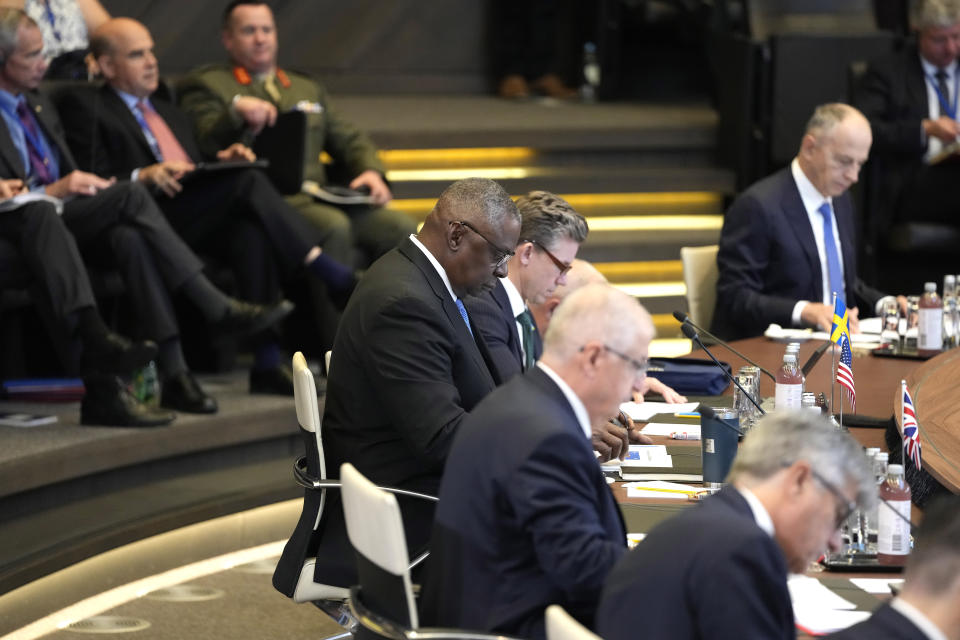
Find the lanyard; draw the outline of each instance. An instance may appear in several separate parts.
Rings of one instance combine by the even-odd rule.
[[[947,97],[942,94],[935,74],[928,74],[927,78],[930,82],[938,98],[941,109],[941,114],[946,115],[955,120],[957,116],[957,109],[958,85],[955,68],[954,75],[954,86],[952,103],[947,101]]]
[[[44,5],[46,17],[50,25],[52,33],[55,38],[58,42],[62,41],[61,35],[56,25],[56,19],[51,6],[50,0],[44,0]]]

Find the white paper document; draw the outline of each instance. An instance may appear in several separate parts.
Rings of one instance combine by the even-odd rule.
[[[627,494],[628,498],[657,498],[687,500],[689,496],[697,493],[700,489],[689,485],[663,481],[650,481],[646,482],[635,482],[626,484]]]
[[[699,439],[701,435],[701,428],[699,424],[655,423],[657,422],[650,422],[641,429],[641,433],[650,436],[670,436],[674,434],[684,434],[689,437],[680,439]]]
[[[830,335],[826,332],[822,331],[812,331],[811,329],[789,328],[784,328],[777,324],[770,324],[764,333],[764,336],[770,339],[780,341],[798,341],[815,340],[826,341],[830,339]],[[855,333],[850,336],[852,344],[864,346],[878,345],[881,340],[879,334]]]
[[[630,445],[628,452],[625,458],[620,464],[625,467],[655,467],[672,468],[672,456],[668,454],[665,445]]]
[[[699,404],[695,402],[690,403],[672,404],[660,402],[646,402],[640,403],[626,402],[621,404],[620,409],[634,421],[647,421],[655,415],[662,414],[670,414],[689,413],[694,411]]]
[[[856,611],[856,605],[841,597],[821,583],[818,579],[802,575],[794,574],[787,580],[793,606],[796,625],[807,632],[816,635],[837,631],[857,623],[869,617],[872,613],[864,611]]]
[[[891,595],[890,584],[901,584],[905,581],[899,578],[851,578],[849,581],[859,588],[871,594],[882,594]]]

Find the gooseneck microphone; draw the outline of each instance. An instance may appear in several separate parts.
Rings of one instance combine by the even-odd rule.
[[[727,370],[704,345],[697,332],[690,323],[685,323],[680,326],[683,334],[689,339],[698,344],[698,345],[721,370],[724,374],[750,401],[762,415],[766,413],[755,398],[742,387],[735,377],[730,374]]]
[[[699,326],[691,320],[687,314],[678,310],[674,310],[673,315],[682,325],[690,325],[696,330],[709,338],[758,369],[769,377],[775,382],[777,378],[772,373],[732,347],[731,345]],[[701,342],[700,346],[703,346]]]

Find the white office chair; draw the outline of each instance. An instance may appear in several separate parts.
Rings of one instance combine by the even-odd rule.
[[[703,327],[708,329],[712,321],[716,299],[716,288],[718,273],[716,258],[718,251],[718,245],[697,247],[682,247],[680,251],[689,315],[694,322]]]
[[[546,609],[545,616],[546,636],[548,640],[601,640],[601,638],[592,632],[571,616],[559,605],[551,605]]]
[[[348,463],[341,466],[342,498],[348,536],[356,552],[360,584],[351,588],[350,607],[360,626],[355,636],[359,638],[383,638],[391,640],[512,640],[504,636],[464,630],[420,627],[408,562],[408,554],[401,513],[395,495],[376,486]]]

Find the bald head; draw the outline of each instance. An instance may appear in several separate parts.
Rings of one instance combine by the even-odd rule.
[[[146,98],[157,89],[159,74],[158,64],[153,52],[154,45],[151,35],[144,25],[132,18],[113,18],[102,25],[95,31],[90,41],[91,51],[98,63],[105,79],[114,88],[139,98]]]
[[[869,122],[863,114],[851,106],[839,102],[818,106],[807,125],[797,158],[801,170],[824,198],[840,196],[858,181],[860,169],[867,160],[872,142],[872,136]]]
[[[506,259],[511,255],[518,241],[520,228],[520,216],[513,201],[502,187],[494,181],[482,178],[468,178],[454,183],[444,190],[433,209],[427,217],[418,237],[444,269],[457,296],[475,295],[494,286],[496,277],[505,277],[507,273]]]
[[[645,374],[649,345],[655,333],[651,316],[636,299],[607,284],[588,284],[571,293],[558,307],[552,318],[544,339],[544,350],[541,361],[555,371],[567,382],[584,404],[593,424],[601,423],[616,415],[620,403],[630,399],[632,391],[641,389]]]

